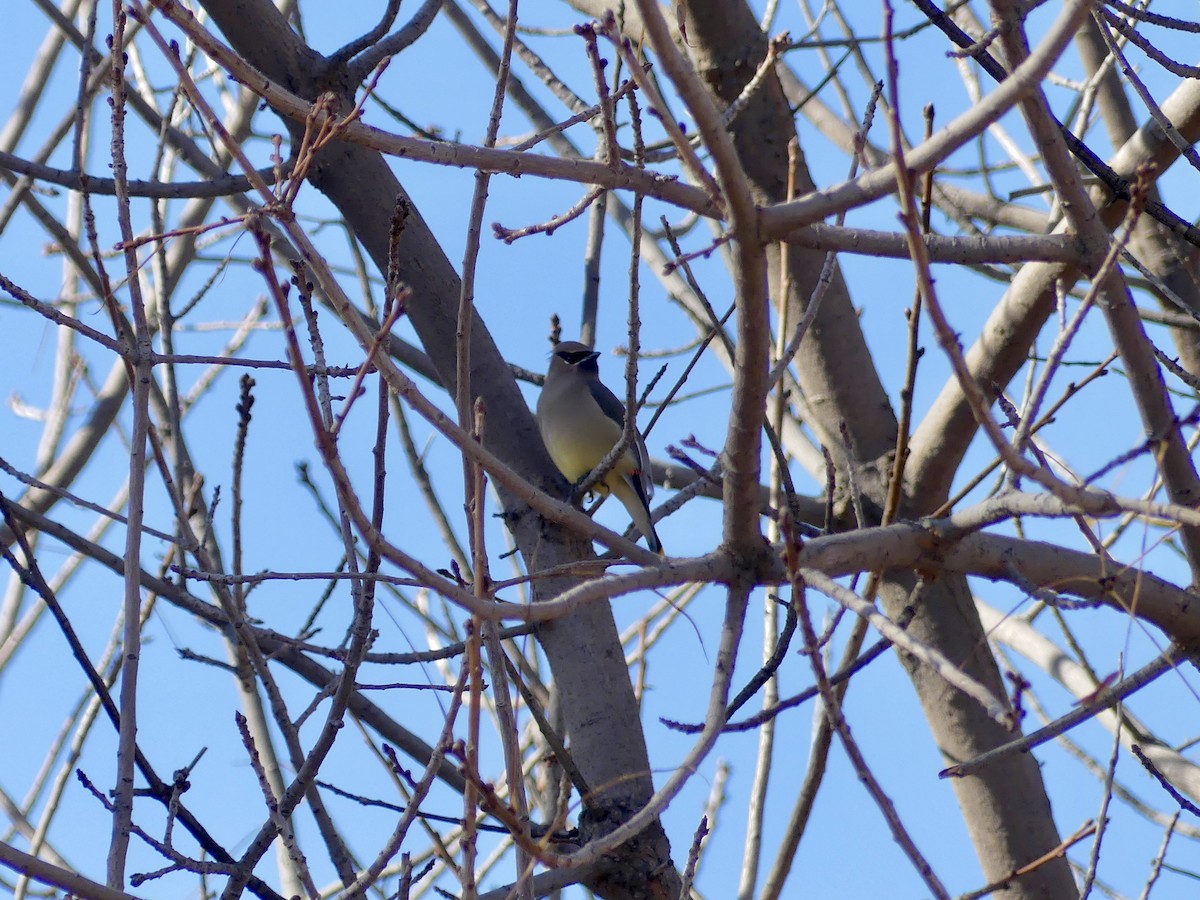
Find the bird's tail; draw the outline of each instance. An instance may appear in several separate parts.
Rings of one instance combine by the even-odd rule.
[[[645,538],[648,546],[652,552],[663,555],[663,547],[654,528],[650,512],[648,500],[640,482],[639,473],[635,472],[631,475],[611,480],[613,492],[626,508],[635,525]]]

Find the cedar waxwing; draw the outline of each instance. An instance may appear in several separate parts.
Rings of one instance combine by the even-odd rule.
[[[550,366],[537,406],[537,417],[542,438],[552,460],[563,475],[574,484],[591,473],[616,445],[622,434],[626,410],[624,404],[599,380],[598,353],[580,342],[568,341],[559,343],[553,348]],[[653,486],[649,473],[649,457],[641,436],[635,429],[633,443],[594,489],[603,495],[611,491],[626,508],[652,551],[662,555],[662,546],[654,529],[648,508]]]

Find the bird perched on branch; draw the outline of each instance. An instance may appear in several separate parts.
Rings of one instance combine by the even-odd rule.
[[[550,367],[537,405],[537,418],[541,435],[553,462],[567,479],[575,483],[593,471],[617,444],[622,436],[626,412],[625,405],[599,380],[598,353],[582,343],[568,341],[556,344],[552,351]],[[613,493],[625,507],[652,551],[662,555],[662,547],[651,520],[649,502],[653,492],[648,453],[640,435],[635,428],[632,443],[593,489],[600,494]]]

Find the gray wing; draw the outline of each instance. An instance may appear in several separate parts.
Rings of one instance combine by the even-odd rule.
[[[588,386],[592,396],[605,415],[623,429],[626,412],[625,406],[610,389],[598,379],[588,379]],[[653,496],[653,483],[650,473],[650,458],[640,433],[635,426],[632,451],[637,459],[641,475],[641,487],[647,501]]]

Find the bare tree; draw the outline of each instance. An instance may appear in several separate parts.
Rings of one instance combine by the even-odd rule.
[[[1177,708],[1196,708],[1193,664],[1200,636],[1200,482],[1192,456],[1200,413],[1200,232],[1196,227],[1200,72],[1178,60],[1200,25],[1119,2],[866,5],[572,0],[562,6],[448,0],[351,6],[260,0],[33,1],[49,23],[0,138],[2,332],[14,337],[0,455],[0,545],[12,573],[0,608],[0,707],[18,763],[0,774],[1,857],[18,898],[53,888],[77,896],[532,897],[587,891],[604,898],[845,895],[797,863],[821,795],[868,797],[898,851],[878,871],[902,895],[1055,898],[1138,890],[1187,875],[1167,862],[1175,838],[1194,840],[1200,777]],[[593,518],[593,476],[570,486],[549,460],[529,405],[550,340],[622,343],[602,372],[657,448],[663,557],[601,523],[624,523],[620,509]],[[909,677],[875,699],[883,710],[915,695],[928,726],[877,737],[851,684],[893,654]],[[934,747],[943,764],[904,767],[918,794],[950,782],[962,819],[935,820],[903,801],[880,762]],[[1114,826],[1156,837],[1137,872],[1103,841]],[[1086,818],[1071,819],[1080,795],[1044,764],[1090,777]],[[951,861],[942,842],[967,834],[978,865]],[[842,864],[878,857],[857,843]],[[662,706],[648,686],[670,680]]]

